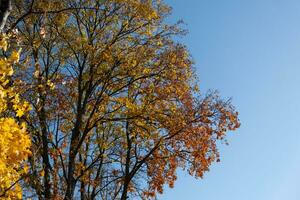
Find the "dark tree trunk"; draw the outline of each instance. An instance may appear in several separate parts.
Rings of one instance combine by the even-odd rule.
[[[123,188],[122,194],[121,196],[121,200],[125,200],[127,199],[128,189],[131,179],[130,170],[131,158],[131,154],[132,142],[130,136],[129,126],[129,122],[127,120],[126,125],[126,132],[127,146],[126,159],[125,170],[125,174]]]
[[[6,23],[8,17],[12,8],[11,1],[12,0],[0,0],[0,31],[1,33]]]

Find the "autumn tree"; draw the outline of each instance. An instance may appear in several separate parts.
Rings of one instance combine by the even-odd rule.
[[[21,99],[15,87],[16,85],[11,79],[14,72],[14,68],[19,59],[19,51],[17,50],[8,51],[9,42],[15,36],[12,34],[1,34],[0,35],[0,49],[2,53],[0,57],[0,199],[22,199],[22,190],[19,184],[19,182],[26,173],[26,169],[27,167],[24,161],[27,159],[30,154],[30,138],[26,130],[26,125],[22,119],[24,113],[28,112],[30,108],[29,103]],[[0,10],[0,32],[2,31],[10,10],[10,1],[1,1]]]
[[[32,155],[29,160],[29,175],[21,181],[25,197],[29,196],[41,199],[125,199],[130,198],[153,199],[157,193],[162,193],[164,185],[174,186],[176,178],[176,169],[181,168],[196,177],[202,177],[204,172],[208,171],[211,163],[220,159],[216,144],[225,138],[226,131],[238,128],[239,124],[237,113],[229,101],[223,101],[214,91],[204,96],[200,94],[191,58],[185,46],[175,41],[174,37],[186,33],[180,27],[180,22],[171,26],[164,21],[171,9],[161,1],[139,0],[38,0],[15,0],[11,14],[8,19],[7,33],[17,30],[19,44],[22,48],[19,67],[12,78],[16,83],[18,93],[31,104],[32,110],[24,117],[32,140]]]

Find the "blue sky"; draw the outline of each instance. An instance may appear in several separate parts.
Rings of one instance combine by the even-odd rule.
[[[238,131],[228,134],[229,146],[220,146],[221,162],[213,165],[203,180],[197,180],[179,171],[179,176],[174,189],[167,189],[160,199],[169,200],[300,200],[300,87],[300,1],[296,0],[177,0],[166,0],[173,8],[173,14],[170,20],[182,19],[186,22],[189,33],[182,41],[187,45],[196,63],[197,72],[200,78],[200,88],[204,92],[208,89],[218,89],[223,97],[233,97],[233,103],[239,112],[242,125]]]

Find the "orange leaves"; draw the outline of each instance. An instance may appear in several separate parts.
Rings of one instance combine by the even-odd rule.
[[[21,57],[29,57],[22,64],[28,66],[23,70],[15,69],[15,75],[19,81],[18,90],[32,105],[33,109],[29,112],[29,106],[18,97],[5,90],[0,90],[0,96],[4,97],[9,96],[16,100],[12,113],[19,118],[26,118],[30,128],[35,158],[30,164],[30,171],[35,171],[41,175],[44,171],[44,177],[31,176],[30,189],[34,188],[36,194],[53,193],[53,197],[64,196],[67,188],[73,189],[85,198],[107,199],[128,196],[134,198],[142,192],[146,198],[155,198],[156,194],[163,192],[164,184],[173,187],[176,180],[176,170],[181,167],[194,176],[201,177],[219,157],[217,142],[225,138],[227,131],[236,129],[239,125],[238,116],[231,104],[220,99],[216,93],[201,97],[198,87],[198,82],[193,69],[193,62],[185,46],[175,42],[173,37],[183,33],[178,24],[169,27],[163,20],[170,9],[160,1],[114,0],[99,2],[94,0],[76,1],[41,1],[34,3],[33,8],[45,13],[41,15],[31,15],[25,18],[23,23],[18,25],[23,49]],[[4,59],[0,65],[4,69],[2,75],[7,76],[14,72]],[[22,8],[14,10],[14,16],[22,16],[24,12]],[[69,7],[73,8],[65,12],[56,13],[50,11]],[[18,60],[19,55],[13,52],[11,64]],[[3,89],[8,85],[9,81],[3,79]],[[8,45],[0,40],[0,45],[4,48]],[[28,112],[29,116],[23,114]]]
[[[216,93],[212,93],[197,103],[193,103],[192,107],[183,105],[176,107],[176,111],[170,117],[165,119],[164,124],[168,134],[164,137],[164,141],[152,156],[147,165],[147,169],[148,177],[151,177],[149,183],[149,188],[145,191],[145,195],[149,197],[157,192],[162,192],[162,187],[167,182],[171,188],[172,187],[176,178],[176,169],[180,167],[187,170],[190,175],[197,177],[203,177],[204,173],[209,170],[209,168],[212,162],[219,161],[219,153],[216,146],[217,140],[224,138],[227,130],[233,130],[239,126],[237,115],[230,103],[221,101]]]

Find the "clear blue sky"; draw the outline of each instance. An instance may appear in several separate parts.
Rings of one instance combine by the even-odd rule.
[[[205,176],[203,180],[196,180],[183,173],[179,172],[178,180],[172,190],[167,189],[160,199],[167,200],[300,200],[300,194],[300,39],[300,0],[295,0],[167,0],[168,4],[173,7],[173,14],[170,20],[182,19],[186,22],[189,33],[183,40],[190,50],[196,63],[197,72],[200,77],[200,87],[204,91],[208,89],[218,89],[223,97],[233,97],[233,102],[239,112],[242,125],[238,131],[229,134],[228,138],[230,145],[221,147],[221,162],[213,165],[210,171]]]

